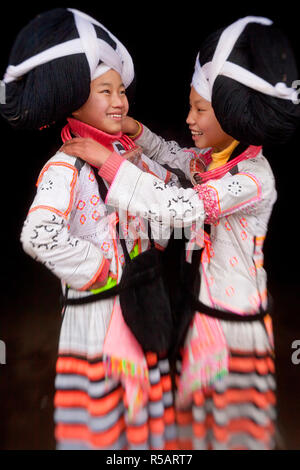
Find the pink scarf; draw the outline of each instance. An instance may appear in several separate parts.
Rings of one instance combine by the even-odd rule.
[[[125,149],[128,150],[136,147],[136,144],[126,135],[122,133],[114,134],[110,134],[106,133],[87,124],[74,118],[67,118],[68,124],[65,125],[61,132],[61,136],[63,143],[73,138],[72,133],[77,136],[82,137],[87,137],[91,138],[100,143],[109,149],[113,151],[113,142],[117,141],[121,142]]]

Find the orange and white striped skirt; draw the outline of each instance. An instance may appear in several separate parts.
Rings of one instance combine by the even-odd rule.
[[[245,324],[222,321],[222,325],[229,349],[229,373],[215,384],[213,389],[204,389],[196,391],[193,396],[193,401],[187,409],[175,409],[169,363],[166,357],[159,358],[155,353],[147,353],[147,359],[151,387],[148,403],[140,411],[133,421],[129,419],[128,412],[124,398],[124,390],[120,382],[105,376],[105,369],[101,356],[89,360],[83,356],[60,354],[57,363],[57,369],[55,403],[55,430],[58,449],[101,449],[112,450],[165,449],[169,450],[218,449],[226,450],[241,449],[254,450],[274,448],[274,440],[276,416],[276,405],[273,352],[266,330],[260,322],[256,322]],[[180,374],[180,358],[177,363],[177,374]]]

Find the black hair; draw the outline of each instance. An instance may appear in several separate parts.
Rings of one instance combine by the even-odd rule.
[[[242,143],[249,145],[273,145],[285,143],[290,139],[299,125],[300,109],[299,104],[295,104],[291,101],[267,95],[252,89],[230,78],[220,75],[215,80],[212,92],[212,105],[217,119],[225,132]],[[268,26],[250,22],[244,29],[227,60],[243,67],[274,85],[279,82],[284,82],[289,88],[298,77],[298,72],[295,58],[289,41],[281,31],[272,25]],[[223,28],[209,36],[202,45],[200,51],[200,58],[201,66],[212,59]]]

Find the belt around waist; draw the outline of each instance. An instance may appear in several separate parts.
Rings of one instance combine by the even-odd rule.
[[[272,307],[272,300],[270,296],[268,296],[268,304],[266,309],[260,308],[259,312],[252,314],[247,314],[243,315],[234,313],[230,311],[220,310],[210,307],[204,304],[200,301],[196,299],[192,298],[192,308],[199,312],[207,315],[211,317],[223,320],[235,322],[252,322],[260,320],[261,321],[266,315],[271,313]]]

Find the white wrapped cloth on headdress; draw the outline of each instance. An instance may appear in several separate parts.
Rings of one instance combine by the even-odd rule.
[[[79,37],[78,39],[73,39],[63,42],[43,51],[16,65],[8,65],[3,79],[4,83],[9,83],[20,78],[36,67],[56,59],[79,53],[85,53],[90,69],[91,81],[110,69],[114,69],[119,73],[123,80],[124,86],[128,88],[134,77],[134,66],[130,55],[127,50],[121,42],[100,23],[91,17],[84,13],[74,9],[67,9],[73,13]],[[97,37],[94,25],[101,27],[116,44],[116,50],[106,41]]]
[[[38,15],[23,28],[17,36],[10,54],[9,64],[6,70],[3,81],[5,88],[6,102],[0,106],[0,111],[3,117],[15,128],[29,129],[39,129],[57,121],[64,120],[83,105],[87,101],[90,91],[90,82],[111,69],[118,71],[126,89],[134,79],[134,67],[130,54],[122,43],[108,30],[100,23],[86,14],[74,9],[57,8]]]
[[[278,82],[274,86],[262,78],[240,66],[227,60],[235,45],[239,37],[249,23],[257,23],[268,26],[272,24],[272,20],[262,17],[248,16],[238,20],[226,28],[221,35],[212,60],[204,64],[200,64],[201,56],[197,55],[194,72],[192,80],[192,85],[200,96],[211,102],[213,85],[218,75],[222,75],[230,78],[252,89],[271,96],[292,101],[298,104],[298,95],[295,88],[290,88],[283,82]]]

